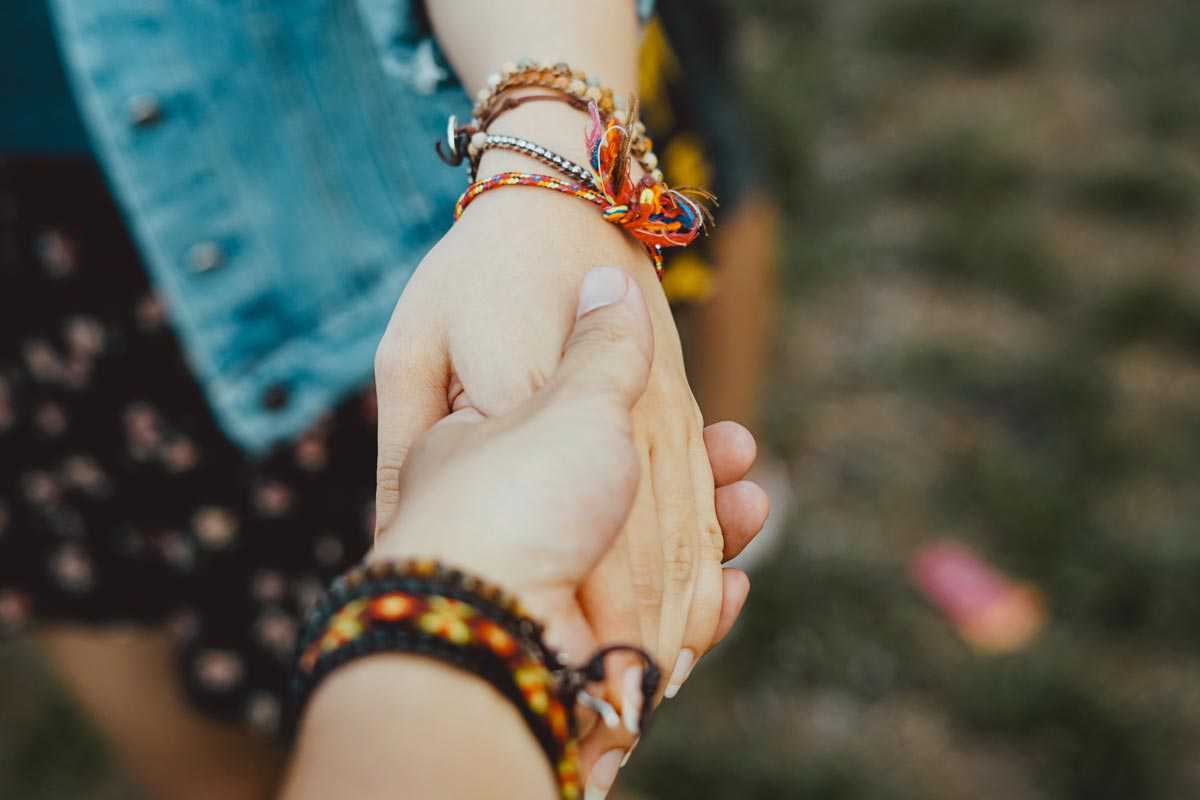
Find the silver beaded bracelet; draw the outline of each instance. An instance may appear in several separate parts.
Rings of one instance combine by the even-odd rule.
[[[490,134],[478,131],[470,141],[468,148],[470,164],[470,181],[475,182],[479,161],[485,151],[489,149],[502,149],[523,154],[551,167],[567,177],[577,181],[588,188],[597,189],[592,173],[586,168],[541,146],[520,137]]]

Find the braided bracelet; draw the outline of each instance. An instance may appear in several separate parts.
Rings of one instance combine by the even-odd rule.
[[[563,799],[578,800],[580,790],[574,708],[577,702],[607,706],[584,691],[588,685],[605,679],[604,657],[617,650],[634,651],[643,661],[641,730],[645,728],[662,673],[642,649],[621,645],[601,649],[581,669],[566,668],[543,641],[543,627],[527,615],[516,599],[496,587],[430,560],[412,560],[404,562],[379,562],[357,568],[336,580],[328,593],[313,610],[299,640],[297,661],[291,684],[290,728],[294,731],[305,703],[321,680],[338,667],[357,658],[380,652],[414,653],[434,658],[481,676],[516,706],[550,762]]]
[[[606,123],[601,120],[597,106],[593,103],[589,108],[593,123],[585,141],[590,155],[588,168],[592,179],[588,184],[544,175],[522,172],[503,172],[471,184],[458,200],[455,207],[455,221],[460,218],[468,205],[483,193],[500,187],[520,185],[548,189],[580,198],[600,207],[604,219],[625,229],[645,246],[658,276],[662,277],[662,248],[687,246],[712,218],[705,207],[684,193],[689,192],[705,200],[715,199],[708,193],[698,189],[674,190],[646,175],[636,185],[628,174],[630,156],[628,132],[611,118]],[[541,147],[541,152],[562,161],[559,157]]]

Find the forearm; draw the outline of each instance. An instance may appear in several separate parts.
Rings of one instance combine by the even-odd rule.
[[[499,69],[502,64],[528,57],[553,63],[564,62],[599,77],[612,87],[617,97],[625,97],[636,88],[637,21],[633,0],[510,0],[500,3],[489,0],[428,0],[427,7],[436,36],[456,72],[472,96],[486,84],[487,76]]]
[[[515,63],[526,57],[549,63],[564,62],[611,87],[622,105],[637,86],[638,27],[633,0],[515,0],[499,4],[488,0],[429,0],[428,9],[436,36],[457,74],[472,97],[504,63]],[[586,161],[584,134],[588,119],[581,112],[559,103],[529,103],[506,113],[491,126],[491,133],[523,136],[579,164]],[[543,172],[547,169],[520,155],[501,151],[488,151],[480,164],[480,178],[505,170]]]
[[[556,794],[553,777],[543,753],[514,706],[488,684],[473,675],[421,657],[405,655],[375,655],[337,669],[323,683],[310,701],[282,798],[292,800],[345,797],[369,800],[400,797],[441,798],[553,798]]]

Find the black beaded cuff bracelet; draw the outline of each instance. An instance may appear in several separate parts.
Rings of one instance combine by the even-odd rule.
[[[651,659],[639,647],[615,646],[598,651],[582,669],[566,668],[542,640],[543,627],[527,615],[515,598],[492,585],[429,560],[413,560],[405,562],[381,562],[360,567],[336,580],[312,612],[300,638],[297,661],[291,683],[290,730],[294,733],[306,702],[322,679],[341,665],[366,655],[385,652],[418,654],[434,658],[482,677],[518,708],[550,762],[564,798],[580,797],[574,708],[577,696],[589,684],[604,680],[604,657],[615,650],[635,651],[643,660],[643,727],[662,675]]]

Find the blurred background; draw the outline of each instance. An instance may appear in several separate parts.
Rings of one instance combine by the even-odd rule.
[[[745,620],[661,714],[623,773],[616,798],[805,798],[821,800],[1200,798],[1200,80],[1200,5],[1193,0],[823,0],[744,0],[730,5],[739,88],[764,137],[763,158],[782,204],[778,326],[760,439],[785,466],[793,497],[769,557],[757,560]],[[0,648],[0,798],[137,798],[87,724],[22,644]]]

